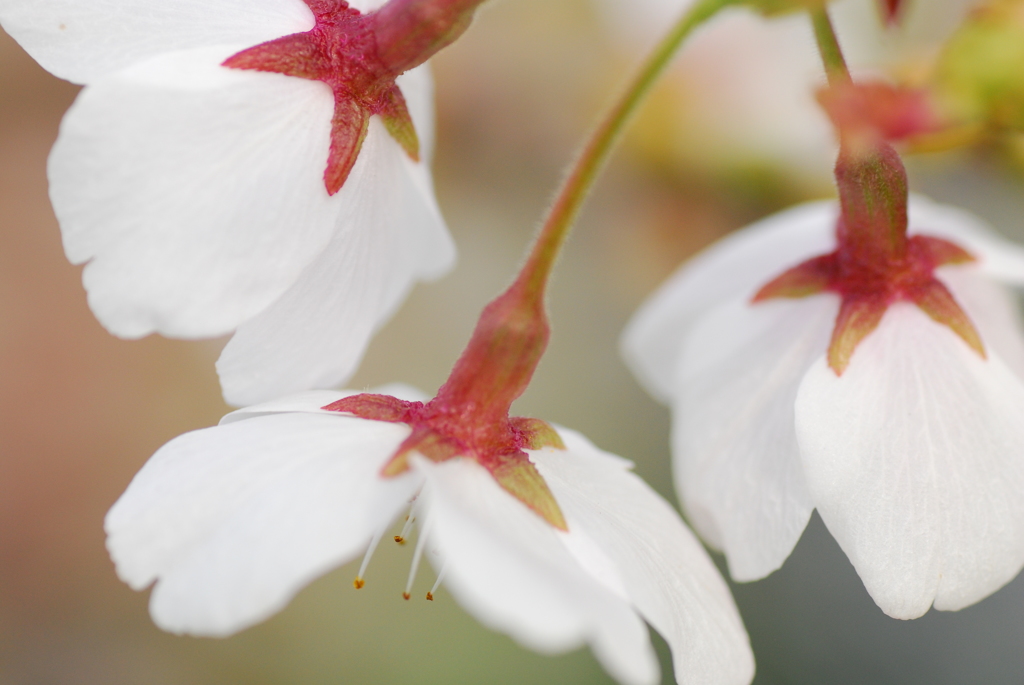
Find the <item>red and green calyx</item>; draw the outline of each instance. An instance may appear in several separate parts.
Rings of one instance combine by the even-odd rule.
[[[912,302],[935,321],[948,327],[980,355],[985,356],[984,346],[972,322],[943,283],[934,276],[935,269],[944,265],[968,263],[974,259],[968,252],[948,240],[924,235],[907,236],[907,181],[905,169],[896,151],[884,141],[877,140],[866,146],[862,140],[855,144],[842,144],[835,170],[841,210],[836,229],[837,247],[833,252],[810,259],[786,271],[762,287],[754,297],[754,302],[777,298],[798,298],[831,291],[841,297],[841,303],[828,350],[828,364],[838,376],[846,369],[859,343],[877,327],[888,307],[900,301]]]
[[[836,226],[837,247],[834,251],[808,260],[783,272],[755,293],[754,303],[776,298],[799,298],[829,291],[840,296],[841,302],[828,350],[828,364],[838,376],[847,368],[859,343],[877,328],[888,308],[898,302],[911,302],[935,321],[948,327],[983,358],[986,351],[973,323],[933,271],[940,266],[974,261],[971,254],[949,240],[923,235],[908,236],[908,191],[906,171],[898,154],[887,142],[925,132],[935,124],[927,100],[919,93],[878,83],[853,83],[826,10],[822,7],[810,13],[829,84],[817,98],[833,121],[841,143],[835,170],[841,213]],[[899,3],[889,3],[898,10]]]
[[[373,114],[380,116],[387,130],[413,160],[419,160],[419,141],[403,95],[394,80],[401,74],[424,63],[435,53],[456,39],[468,27],[475,9],[483,0],[391,0],[377,10],[363,15],[344,0],[303,0],[314,14],[315,24],[310,31],[289,35],[249,48],[230,57],[222,64],[231,68],[272,72],[322,82],[331,88],[334,98],[334,111],[331,123],[330,146],[324,180],[328,193],[333,195],[342,187],[356,161]]]
[[[427,403],[403,401],[386,395],[364,394],[347,397],[323,407],[327,410],[349,413],[365,419],[407,424],[413,429],[382,470],[383,477],[396,476],[410,469],[409,456],[414,452],[436,463],[456,458],[470,458],[489,471],[498,484],[556,528],[567,531],[566,521],[550,490],[525,451],[549,447],[565,449],[560,437],[550,425],[538,419],[508,416],[511,404],[525,391],[548,342],[549,330],[541,292],[522,277],[484,309],[471,339],[435,398]]]

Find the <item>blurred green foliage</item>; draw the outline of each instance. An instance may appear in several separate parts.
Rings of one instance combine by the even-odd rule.
[[[937,66],[936,86],[943,103],[954,115],[964,121],[978,123],[993,131],[1024,130],[1024,3],[1019,0],[996,0],[975,11],[947,45]]]

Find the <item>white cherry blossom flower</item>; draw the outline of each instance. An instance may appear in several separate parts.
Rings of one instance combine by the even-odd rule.
[[[245,405],[289,392],[339,384],[353,372],[373,332],[388,319],[416,281],[440,276],[453,265],[454,249],[435,202],[428,168],[432,143],[432,84],[425,66],[390,65],[362,102],[342,73],[322,55],[300,54],[304,62],[289,62],[301,37],[332,31],[357,15],[339,0],[98,0],[0,0],[0,24],[38,61],[56,76],[87,85],[64,119],[49,162],[50,192],[70,261],[86,265],[83,278],[90,305],[100,322],[115,335],[133,339],[157,332],[173,337],[200,338],[236,332],[217,363],[227,401]],[[381,0],[357,0],[351,6],[366,13],[382,4]]]
[[[372,549],[397,518],[408,510],[420,529],[409,584],[425,551],[455,599],[481,622],[540,652],[557,653],[588,643],[611,676],[624,683],[658,683],[658,665],[644,623],[645,619],[670,643],[678,683],[745,684],[753,677],[753,660],[745,632],[726,585],[698,542],[665,501],[630,471],[630,462],[601,451],[574,430],[556,429],[566,449],[528,450],[529,457],[557,500],[568,530],[558,529],[505,490],[476,460],[458,457],[437,463],[413,452],[406,471],[390,477],[381,473],[412,431],[407,425],[365,419],[321,409],[347,395],[343,392],[311,391],[228,414],[218,426],[183,435],[161,448],[142,469],[107,516],[108,547],[120,577],[137,590],[154,584],[149,608],[156,623],[167,631],[211,636],[228,635],[260,621],[281,609],[299,589],[320,575],[367,552],[355,586],[361,588]],[[410,390],[392,387],[387,392],[409,396]]]
[[[794,13],[766,19],[745,6],[724,9],[691,38],[662,88],[675,130],[665,131],[659,140],[677,156],[713,167],[728,166],[749,167],[752,162],[776,165],[811,183],[820,183],[830,173],[834,145],[829,122],[815,102],[814,93],[825,81],[807,13]],[[880,0],[839,0],[828,5],[845,54],[854,73],[887,74],[898,79],[920,71],[920,65],[933,58],[978,0],[902,1],[899,25],[887,25],[881,18]],[[613,37],[628,45],[630,54],[652,44],[671,23],[696,3],[692,0],[596,0]]]
[[[979,601],[1016,576],[1024,562],[1024,341],[1015,298],[1002,284],[1024,285],[1024,252],[960,210],[912,196],[909,205],[909,231],[957,242],[977,260],[939,267],[935,273],[974,324],[984,351],[913,303],[897,302],[884,311],[880,324],[861,340],[844,370],[835,371],[827,354],[841,299],[834,293],[752,303],[755,292],[788,267],[834,249],[838,203],[813,202],[770,217],[720,241],[682,267],[640,310],[623,336],[623,353],[637,376],[653,396],[672,406],[676,486],[691,521],[706,541],[725,552],[733,578],[744,581],[762,578],[781,566],[795,545],[815,507],[845,552],[877,604],[890,616],[913,619],[930,609],[956,610]]]

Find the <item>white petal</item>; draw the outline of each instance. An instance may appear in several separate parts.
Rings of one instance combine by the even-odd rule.
[[[59,77],[79,83],[86,83],[165,52],[220,45],[241,45],[243,49],[278,37],[311,29],[314,23],[312,13],[301,0],[28,0],[0,0],[0,24],[42,66]]]
[[[353,8],[358,10],[362,13],[366,13],[377,9],[383,5],[388,0],[350,0],[349,5]]]
[[[425,167],[411,161],[375,118],[352,174],[338,195],[342,199],[334,236],[320,255],[308,266],[294,286],[264,312],[242,324],[224,350],[217,366],[227,402],[242,406],[311,387],[330,387],[345,382],[356,369],[372,335],[389,319],[417,280],[436,277],[453,265],[455,250],[435,203]]]
[[[933,59],[940,48],[959,26],[972,7],[980,4],[979,0],[937,0],[904,3],[900,10],[900,18],[897,26],[890,26],[882,19],[876,2],[869,0],[840,0],[831,4],[830,11],[844,52],[848,61],[857,66],[866,68],[893,67],[906,67],[913,64],[922,64]]]
[[[946,238],[957,243],[977,258],[979,264],[986,275],[1013,285],[1024,286],[1024,248],[1004,238],[979,218],[972,214],[956,207],[936,203],[923,196],[911,195],[909,207],[909,219],[910,233],[928,234]]]
[[[294,413],[298,412],[310,414],[338,415],[338,412],[327,411],[321,408],[344,397],[360,393],[352,390],[312,390],[297,393],[240,409],[227,414],[221,418],[219,425],[223,425],[257,417],[285,413]]]
[[[673,404],[673,462],[677,491],[691,522],[702,536],[726,553],[732,577],[742,582],[762,578],[780,567],[798,541],[814,507],[804,480],[793,423],[793,404],[803,374],[828,346],[839,299],[829,294],[795,300],[777,300],[754,304],[738,298],[713,310],[693,325],[676,374],[676,398]]]
[[[333,415],[284,414],[257,418],[189,433],[169,442],[150,459],[106,517],[107,545],[121,578],[138,590],[157,580],[151,599],[153,620],[165,630],[203,635],[227,635],[262,620],[283,607],[300,588],[327,570],[353,558],[364,550],[372,534],[387,524],[403,509],[421,481],[414,473],[387,480],[378,477],[380,468],[410,431],[406,426]]]
[[[888,310],[878,329],[861,343],[842,377],[837,377],[821,359],[809,370],[796,401],[796,425],[808,484],[823,520],[853,563],[872,598],[887,614],[902,619],[923,615],[934,601],[936,609],[955,610],[979,601],[1016,576],[1024,560],[1024,386],[994,353],[985,361],[952,333],[909,304],[898,304]]]
[[[623,334],[621,345],[623,356],[638,379],[653,396],[666,403],[674,396],[672,373],[686,333],[697,317],[713,305],[740,295],[752,295],[761,286],[787,269],[810,257],[831,251],[835,245],[835,222],[838,212],[836,202],[813,202],[779,213],[743,229],[717,242],[686,263],[647,300],[630,322]]]
[[[498,486],[488,472],[471,460],[451,460],[436,466],[417,458],[417,468],[426,473],[427,483],[422,491],[428,518],[424,526],[445,564],[445,584],[456,600],[485,626],[506,633],[525,646],[544,653],[559,653],[589,642],[595,654],[612,676],[624,684],[657,683],[658,667],[645,625],[628,603],[582,569],[560,540],[557,531]]]
[[[709,557],[669,504],[639,478],[609,458],[578,433],[559,428],[568,450],[547,449],[530,455],[556,497],[569,523],[570,535],[590,537],[619,575],[626,594],[643,616],[664,637],[672,649],[676,681],[685,685],[745,685],[753,678],[754,660],[743,624],[726,585]],[[601,559],[596,577],[610,575]],[[585,565],[597,555],[576,556]]]
[[[837,204],[833,201],[805,204],[769,217],[719,241],[682,266],[638,311],[624,332],[621,345],[625,359],[639,380],[653,396],[667,403],[673,396],[671,371],[680,352],[682,340],[697,316],[714,304],[738,295],[751,293],[776,275],[810,257],[831,251],[835,247],[834,228]],[[1024,248],[1002,238],[976,217],[960,209],[935,203],[923,196],[911,195],[909,205],[910,232],[930,234],[957,241],[976,256],[988,275],[1013,284],[1024,285]]]
[[[74,263],[90,261],[83,274],[90,304],[100,321],[115,335],[136,338],[155,331],[182,338],[221,335],[266,307],[285,291],[329,241],[347,198],[327,195],[322,178],[326,162],[334,98],[324,84],[280,75],[220,68],[224,49],[171,54],[86,87],[64,120],[50,160],[51,197],[62,228],[67,256]]]
[[[273,414],[297,412],[330,415],[338,415],[338,412],[326,411],[321,408],[342,398],[367,392],[392,396],[403,400],[425,402],[430,399],[421,391],[409,385],[398,383],[390,383],[367,391],[347,390],[314,390],[301,392],[237,410],[226,415],[219,421],[220,425],[251,418]]]

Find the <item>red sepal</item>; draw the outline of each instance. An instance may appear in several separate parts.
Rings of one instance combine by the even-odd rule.
[[[888,306],[883,300],[869,297],[867,298],[844,298],[837,316],[827,355],[829,365],[838,376],[845,371],[856,348],[863,339],[877,328]]]
[[[934,279],[928,283],[923,285],[911,298],[914,303],[933,320],[948,327],[983,358],[987,358],[985,348],[977,330],[971,321],[944,284]]]
[[[787,270],[765,285],[755,295],[752,301],[757,302],[774,298],[800,298],[820,293],[828,289],[832,283],[834,277],[835,265],[834,254],[820,256],[804,262]]]

